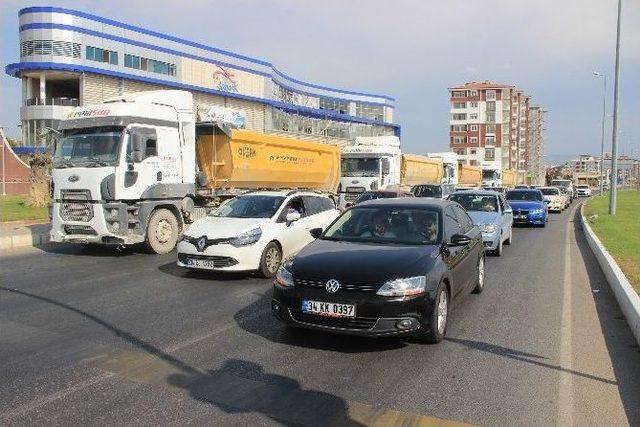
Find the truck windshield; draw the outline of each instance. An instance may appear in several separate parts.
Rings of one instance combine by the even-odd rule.
[[[59,168],[79,166],[86,167],[113,166],[117,164],[121,145],[123,128],[119,127],[100,127],[96,128],[78,129],[65,132],[61,139],[57,141],[53,163],[54,167]]]
[[[239,196],[231,200],[227,203],[223,205],[214,212],[211,216],[218,217],[241,218],[270,218],[275,214],[283,202],[285,198],[280,196],[250,195]]]
[[[499,179],[499,172],[495,170],[484,170],[483,169],[482,174],[483,179],[488,180],[495,180]]]
[[[379,176],[380,162],[380,158],[343,158],[341,161],[342,176],[351,176],[374,177]]]

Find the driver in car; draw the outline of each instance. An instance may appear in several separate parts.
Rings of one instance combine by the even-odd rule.
[[[374,237],[395,238],[396,234],[390,229],[391,223],[389,216],[383,212],[379,212],[374,214],[368,230],[364,232],[362,236],[370,237]]]
[[[484,198],[482,210],[486,212],[493,212],[496,210],[494,202],[489,198]]]
[[[425,237],[428,241],[432,242],[436,240],[438,236],[438,231],[437,220],[433,214],[426,214],[421,217],[420,224],[420,231],[421,235]]]

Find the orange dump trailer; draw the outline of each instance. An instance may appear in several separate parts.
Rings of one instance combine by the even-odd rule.
[[[479,187],[482,182],[482,171],[480,167],[460,164],[458,170],[458,184],[462,186],[469,187]]]
[[[197,127],[196,146],[196,156],[199,169],[206,177],[206,187],[211,190],[234,189],[292,189],[301,188],[329,192],[336,192],[340,177],[340,148],[335,145],[274,135],[265,134],[247,130],[228,128],[224,126],[210,124]]]

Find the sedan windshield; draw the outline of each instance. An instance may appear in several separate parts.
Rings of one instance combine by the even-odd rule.
[[[441,240],[439,211],[423,208],[399,208],[386,206],[378,207],[357,207],[346,211],[327,229],[322,238],[328,240],[390,244],[421,245],[430,245],[435,244]]]
[[[360,203],[365,201],[378,199],[385,198],[394,198],[399,196],[395,193],[389,192],[365,192],[353,203],[355,204]]]
[[[539,190],[533,191],[520,190],[511,191],[507,192],[506,196],[507,200],[520,201],[543,201],[542,194]]]
[[[56,144],[56,149],[53,161],[56,168],[60,168],[78,166],[88,167],[109,166],[116,165],[118,161],[122,138],[122,128],[116,127],[102,127],[77,130],[66,132],[63,136]]]
[[[238,196],[222,206],[215,211],[211,216],[218,217],[243,218],[270,218],[275,214],[283,202],[285,198],[280,196],[250,195]]]
[[[560,193],[559,189],[555,188],[542,188],[540,189],[544,196],[545,195],[559,195]]]
[[[498,204],[497,197],[492,195],[484,195],[469,193],[462,193],[460,194],[454,194],[449,197],[450,200],[458,203],[464,207],[468,211],[498,212]]]

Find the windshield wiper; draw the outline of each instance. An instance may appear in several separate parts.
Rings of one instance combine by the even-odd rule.
[[[97,159],[95,159],[91,158],[87,160],[88,164],[85,166],[90,167],[99,167],[108,166],[108,163],[104,161]]]
[[[69,160],[63,159],[61,159],[53,165],[56,168],[64,168],[75,167],[75,164]]]

